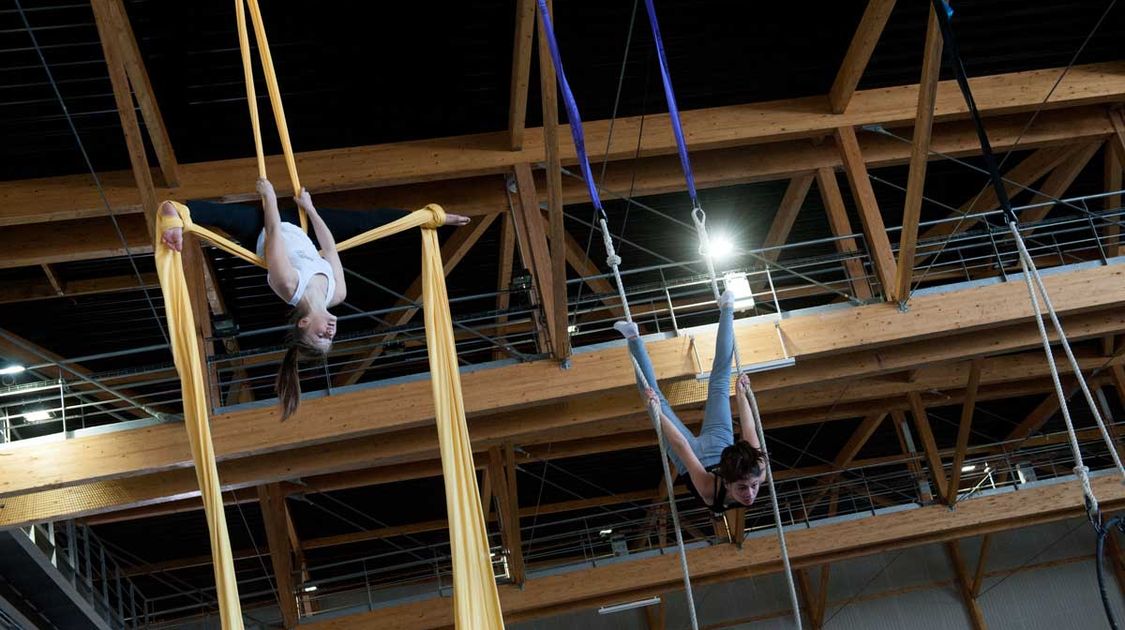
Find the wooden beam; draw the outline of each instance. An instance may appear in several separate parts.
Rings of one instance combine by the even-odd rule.
[[[507,174],[516,164],[535,164],[545,160],[541,130],[527,130],[523,150],[511,151],[509,131],[299,153],[303,183],[318,193]],[[856,92],[845,115],[827,116],[823,96],[819,96],[681,112],[694,152],[824,136],[837,127],[878,124],[890,127],[911,123],[916,115],[918,85],[909,85]],[[1062,70],[1057,68],[975,78],[970,81],[979,107],[987,115],[1013,114],[1044,109],[1041,118],[1051,115],[1049,110],[1120,101],[1125,94],[1125,62],[1073,66],[1043,108],[1042,104]],[[87,175],[0,182],[0,226],[103,216],[107,211]],[[249,200],[258,198],[253,188],[257,161],[252,157],[180,165],[181,186],[178,190],[159,189],[160,198]],[[634,160],[639,146],[641,157],[672,155],[677,151],[667,115],[644,116],[617,118],[610,143],[608,119],[586,124],[588,146],[609,146],[609,160]],[[419,200],[441,199],[446,210],[464,214],[495,213],[504,201],[499,180],[493,178],[494,200],[488,207],[465,207],[439,184],[411,188],[413,203],[389,202],[406,191],[384,190],[387,206],[420,207]],[[118,172],[101,177],[110,203],[117,215],[141,212],[140,200],[131,176]],[[964,120],[967,112],[957,86],[950,81],[939,84],[934,120]],[[564,141],[560,147],[564,164],[574,164],[574,146]],[[267,158],[270,169],[282,168],[280,155]],[[279,195],[289,193],[280,181]],[[1099,125],[1109,124],[1103,111]],[[771,162],[790,162],[778,155]],[[816,168],[802,165],[800,172]]]
[[[947,356],[964,343],[953,335],[1029,322],[1023,287],[1015,283],[998,283],[916,297],[909,315],[881,305],[819,309],[806,315],[795,311],[780,324],[801,367],[757,377],[756,383],[761,392],[791,386],[815,374],[821,383],[870,369],[879,374],[917,366],[919,356],[903,357],[896,345],[925,340],[933,356]],[[214,417],[212,424],[217,455],[226,460],[326,443],[345,443],[358,437],[429,427],[433,414],[425,379],[306,400],[301,423],[278,425],[274,407],[247,409]],[[177,426],[163,425],[145,429],[85,437],[43,447],[29,445],[0,460],[0,496],[96,480],[167,470],[184,464],[190,457]],[[620,344],[574,356],[572,369],[560,372],[553,362],[530,362],[464,373],[464,400],[473,425],[482,426],[482,415],[491,414],[489,421],[517,408],[548,404],[589,405],[593,411],[604,407],[601,401],[616,390],[624,399],[634,386],[627,353]],[[1062,317],[1105,309],[1111,321],[1120,320],[1119,306],[1125,302],[1125,266],[1110,265],[1047,275],[1043,279]],[[651,342],[647,346],[660,378],[695,376],[694,362],[686,340],[682,338]],[[736,334],[749,364],[779,357],[773,322],[736,327]],[[565,411],[559,415],[531,413],[536,423],[519,425],[521,432],[532,434],[550,424],[574,422]],[[709,362],[714,332],[706,330],[695,335],[702,362]],[[1010,334],[1028,343],[1029,327]],[[640,413],[635,394],[631,403],[630,413]],[[88,457],[89,452],[113,453],[113,457]],[[816,369],[820,366],[832,366],[834,377]],[[971,355],[984,353],[977,340]],[[385,411],[376,415],[366,412],[372,407]],[[865,349],[851,358],[839,356]]]
[[[258,495],[265,526],[277,591],[277,597],[282,615],[284,627],[288,629],[296,627],[299,621],[299,616],[293,578],[294,569],[288,527],[288,515],[284,494],[277,483],[258,487]]]
[[[522,547],[520,524],[520,512],[516,482],[516,466],[512,445],[509,443],[502,447],[492,447],[489,451],[488,473],[492,483],[492,493],[495,498],[498,512],[503,546],[508,562],[508,571],[511,582],[521,586],[526,578]]]
[[[830,490],[832,485],[850,465],[863,447],[882,423],[888,412],[881,411],[865,417],[860,423],[833,460],[833,467],[841,472],[820,478],[817,485],[822,488],[818,493],[813,495],[803,508],[807,513],[812,511]]]
[[[304,489],[322,492],[441,475],[432,431],[419,431],[419,437],[403,439],[394,434],[353,440],[327,451],[319,447],[220,463],[220,473],[226,490],[284,478],[303,478]],[[68,517],[84,516],[136,505],[151,505],[120,516],[100,517],[89,521],[99,523],[200,509],[198,500],[163,502],[171,498],[198,494],[190,470],[179,469],[158,474],[89,484],[73,489],[50,490],[7,499],[0,507],[0,528]],[[563,458],[653,445],[653,436],[642,413],[618,420],[596,422],[565,429],[521,434],[517,427],[527,421],[517,416],[500,418],[494,430],[478,423],[471,424],[472,439],[479,452],[500,441],[518,440],[530,454],[531,460]],[[830,408],[814,407],[796,414],[767,412],[767,430],[853,417],[876,409],[901,415],[898,410],[906,407],[904,391],[893,393],[897,399],[833,404]],[[1046,392],[1053,386],[1041,378],[1029,387],[982,387],[979,399],[984,400]],[[958,392],[923,398],[926,406],[945,406],[961,402]],[[832,465],[800,470],[778,471],[778,479],[805,474],[823,475],[835,471]],[[1022,369],[1005,358],[1002,363],[981,372],[984,379]],[[917,385],[922,388],[955,386],[966,378],[965,372],[953,372],[944,386],[927,379]],[[702,418],[699,411],[681,410],[679,415],[692,427],[697,427]],[[1029,448],[1054,442],[1032,437],[1023,444]],[[598,397],[595,408],[612,407],[620,403]],[[571,406],[567,412],[580,419],[586,412]],[[990,449],[984,447],[969,449],[975,453],[988,454]],[[864,460],[856,465],[874,465],[883,460]],[[350,471],[364,467],[368,469],[338,474],[332,471]],[[554,413],[542,408],[535,415]],[[550,443],[550,449],[535,446]],[[942,456],[953,456],[952,448]],[[1079,439],[1090,439],[1083,432]]]
[[[1060,402],[1057,394],[1053,393],[1045,397],[1042,402],[1038,405],[1014,428],[1007,435],[1005,441],[1012,441],[1024,439],[1037,431],[1060,410]],[[1077,380],[1072,378],[1063,382],[1065,398],[1068,400],[1080,389]]]
[[[887,301],[895,301],[895,261],[880,211],[868,175],[866,166],[853,127],[842,127],[837,129],[836,137],[846,173],[862,224],[868,254]]]
[[[956,502],[961,476],[961,470],[968,445],[981,375],[981,360],[974,360],[971,364],[971,368],[961,415],[957,437],[955,454],[952,465],[946,500],[948,505],[952,505]]]
[[[937,505],[789,532],[787,538],[791,562],[796,569],[892,550],[1083,516],[1084,510],[1079,484],[1073,481],[964,501],[956,512]],[[677,588],[679,558],[671,554],[529,579],[522,590],[512,586],[500,586],[500,595],[507,622],[527,621],[545,615],[645,597]],[[780,567],[776,542],[762,538],[758,544],[744,546],[742,550],[718,546],[690,550],[688,560],[697,581],[721,582],[776,572]],[[359,629],[372,628],[421,630],[445,627],[452,623],[450,602],[428,599],[360,614],[307,624],[310,630]],[[1104,497],[1110,509],[1125,502],[1125,488],[1116,479],[1098,478],[1092,480],[1099,498]]]
[[[54,291],[56,296],[60,296],[64,295],[64,291],[58,278],[49,264],[43,264],[41,267],[47,279],[52,291]]]
[[[648,630],[666,630],[666,607],[663,597],[657,605],[644,608],[646,626]]]
[[[1076,148],[1063,163],[1057,166],[1044,182],[1040,190],[1044,194],[1037,194],[1032,197],[1030,204],[1046,203],[1064,197],[1067,190],[1097,152],[1102,143],[1087,143]],[[1042,221],[1053,208],[1055,203],[1025,210],[1020,217],[1020,223],[1025,225]]]
[[[519,193],[516,208],[517,221],[515,225],[519,247],[525,265],[531,273],[545,323],[546,336],[552,352],[558,356],[554,349],[559,348],[560,341],[554,338],[558,330],[556,318],[558,311],[555,304],[556,299],[562,299],[565,303],[565,296],[556,296],[554,292],[555,284],[551,268],[552,257],[547,240],[547,229],[540,211],[530,164],[516,166],[514,172]]]
[[[973,582],[970,581],[966,567],[961,554],[959,542],[955,540],[945,542],[947,554],[951,564],[966,613],[973,630],[987,630],[987,625],[982,612],[973,593]]]
[[[603,273],[590,259],[581,245],[567,232],[565,238],[566,262],[579,274],[590,289],[603,296],[602,300],[613,317],[624,318],[624,312],[617,298],[617,291],[613,283],[602,277]]]
[[[766,236],[761,244],[761,248],[769,248],[782,246],[788,242],[788,238],[798,214],[805,200],[815,176],[812,172],[791,178],[788,186]],[[776,261],[780,251],[776,250],[763,253],[762,257],[770,261]]]
[[[933,435],[928,416],[926,412],[919,393],[911,392],[908,396],[916,429],[921,442],[937,496],[943,499],[947,496],[947,481],[939,452]]]
[[[0,268],[125,255],[124,250],[105,215],[104,205],[85,214],[63,213],[28,217],[27,221],[58,219],[47,225],[12,225],[0,231]],[[802,139],[763,145],[692,152],[697,185],[700,189],[793,177],[818,168],[839,168],[842,160],[830,142],[814,145]],[[497,213],[509,205],[503,182],[496,175],[467,179],[364,191],[363,199],[351,204],[341,196],[353,193],[325,193],[336,207],[371,207],[373,194],[379,194],[378,204],[412,208],[438,198],[448,211],[475,216]],[[989,119],[989,129],[996,151],[1011,147],[1018,140],[1023,149],[1100,139],[1113,131],[1105,111],[1099,107],[1087,106],[1063,111],[1044,111],[1024,135],[1020,133],[1027,121],[1025,116],[1002,116]],[[625,193],[632,187],[636,196],[682,191],[683,181],[678,159],[671,155],[609,163],[604,187]],[[975,133],[969,123],[957,121],[934,124],[931,145],[934,151],[956,156],[979,154]],[[859,143],[870,168],[903,164],[909,159],[910,145],[889,138],[864,133]],[[44,196],[57,190],[70,190],[67,201],[81,199],[89,177],[76,179],[52,178],[26,181],[40,203],[36,209],[45,208]],[[151,252],[151,242],[139,213],[117,216],[134,254]],[[568,178],[563,183],[564,202],[569,204],[589,201],[584,182]],[[135,186],[129,173],[103,174],[105,184],[121,194],[133,194]],[[160,192],[164,196],[189,196],[182,190]],[[98,220],[74,220],[76,216],[99,216]],[[4,199],[6,183],[0,182],[0,199]],[[6,205],[0,204],[0,226]]]
[[[1106,192],[1122,190],[1122,177],[1123,173],[1122,152],[1114,149],[1113,139],[1105,143],[1104,160],[1103,188]],[[1118,223],[1121,219],[1117,217],[1103,228],[1104,234],[1103,246],[1106,256],[1113,257],[1121,255],[1120,234],[1120,227]],[[1103,198],[1103,210],[1110,211],[1121,208],[1122,197],[1119,193]]]
[[[452,272],[493,223],[498,215],[487,215],[477,219],[468,225],[459,227],[441,246],[443,269],[446,278]],[[420,274],[403,293],[404,297],[396,301],[394,307],[401,309],[392,313],[386,318],[388,325],[392,328],[405,325],[419,312],[422,295],[422,278]],[[395,332],[390,332],[356,364],[337,374],[334,380],[334,386],[339,387],[355,384],[383,353],[386,347],[385,343],[397,336]]]
[[[843,263],[844,271],[851,285],[853,295],[863,301],[869,300],[873,297],[864,267],[855,239],[851,237],[853,233],[834,170],[827,168],[819,168],[816,173],[818,186],[824,205],[831,231],[836,238],[834,242],[838,252],[848,256]]]
[[[137,281],[136,276],[128,275],[68,280],[55,275],[58,288],[49,282],[37,281],[7,281],[0,289],[0,304],[48,299],[59,297],[76,297],[80,296],[140,289],[159,288],[158,280],[155,273],[143,273],[141,283]]]
[[[201,240],[191,233],[183,236],[183,267],[194,321],[195,337],[204,372],[207,376],[205,385],[208,397],[208,411],[212,410],[218,406],[219,401],[216,395],[215,387],[219,381],[217,367],[211,360],[215,353],[212,330],[210,310],[205,279],[206,256],[202,249]]]
[[[145,127],[160,166],[164,186],[171,188],[179,186],[178,166],[172,144],[170,139],[134,33],[122,0],[110,0],[111,11],[104,15],[111,21],[111,28],[116,34],[121,58],[130,84],[145,123]]]
[[[895,296],[901,304],[905,304],[910,297],[917,239],[930,145],[937,85],[941,68],[942,38],[936,14],[930,6],[920,83],[917,113],[914,126],[912,146],[897,265]]]
[[[547,226],[549,234],[549,266],[543,280],[550,283],[551,300],[544,302],[553,309],[553,315],[546,318],[551,329],[552,353],[555,359],[564,359],[572,353],[568,331],[568,308],[564,241],[566,236],[564,225],[561,160],[559,145],[559,134],[556,74],[542,20],[539,21],[538,54],[543,120],[543,133],[546,158],[545,173],[547,196]],[[545,0],[548,13],[552,12],[552,0]]]
[[[972,597],[975,599],[980,596],[983,583],[986,573],[988,548],[990,548],[991,534],[986,534],[980,537],[980,548],[976,568],[975,575],[972,586]]]
[[[866,8],[858,25],[829,93],[829,101],[832,113],[843,114],[846,110],[895,4],[895,0],[869,0]]]
[[[94,16],[113,89],[115,101],[121,123],[138,193],[149,234],[153,234],[157,201],[150,167],[148,162],[123,59],[121,40],[116,31],[122,27],[113,19],[116,12],[111,0],[91,0]]]
[[[1071,145],[1059,147],[1047,147],[1034,152],[1004,174],[1005,187],[1009,195],[1013,196],[1024,187],[1031,186],[1068,158],[1077,147]],[[986,184],[978,194],[964,203],[951,217],[964,216],[963,220],[941,223],[930,228],[923,233],[920,240],[932,240],[967,230],[978,222],[978,218],[965,216],[996,208],[999,202],[994,189]]]
[[[517,0],[515,14],[515,32],[513,48],[513,64],[510,93],[509,116],[509,146],[514,151],[522,150],[528,95],[532,47],[535,28],[536,4],[534,0]]]

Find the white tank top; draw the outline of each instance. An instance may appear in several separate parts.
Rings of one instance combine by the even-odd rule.
[[[323,275],[327,278],[326,304],[330,303],[335,291],[336,283],[331,265],[321,257],[308,235],[297,225],[282,221],[279,233],[284,241],[290,263],[298,276],[298,283],[292,298],[287,302],[291,306],[295,306],[306,292],[309,282],[314,275]],[[265,230],[262,230],[258,240],[256,249],[258,256],[265,257]]]

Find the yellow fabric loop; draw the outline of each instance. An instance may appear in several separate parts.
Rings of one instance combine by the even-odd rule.
[[[279,87],[258,0],[235,0],[236,21],[239,38],[248,101],[258,163],[259,177],[263,178],[267,177],[266,168],[253,75],[252,62],[244,8],[248,6],[258,45],[265,80],[273,111],[284,159],[289,173],[294,194],[300,191],[301,187],[289,134]],[[309,231],[305,210],[298,208],[300,226],[305,232]]]
[[[489,549],[489,544],[463,403],[454,336],[439,242],[435,227],[444,224],[445,211],[433,203],[398,220],[338,244],[340,251],[413,228],[422,228],[423,307],[435,414],[444,476],[453,569],[455,622],[459,630],[503,630],[504,624]],[[160,235],[167,229],[180,226],[243,260],[265,267],[265,261],[227,238],[192,222],[188,207],[172,201],[179,216],[158,215],[155,246],[156,263],[164,297],[175,362],[183,388],[185,418],[211,536],[217,590],[224,629],[242,629],[242,624],[232,558],[209,428],[206,388],[181,255],[160,243]]]
[[[195,334],[194,317],[180,253],[162,244],[160,236],[166,228],[190,225],[190,217],[185,221],[176,217],[161,217],[159,230],[155,232],[154,255],[163,295],[174,362],[181,379],[184,419],[210,535],[218,604],[223,630],[241,630],[243,625],[234,566],[208,418],[207,389],[202,370],[203,366]]]

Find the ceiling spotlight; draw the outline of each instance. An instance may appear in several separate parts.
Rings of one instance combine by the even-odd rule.
[[[965,465],[961,467],[961,472],[970,472],[975,470],[977,465],[971,464],[968,465]]]
[[[710,248],[709,253],[712,258],[716,260],[721,260],[729,257],[735,252],[735,246],[733,240],[728,236],[724,234],[718,234],[710,238]]]
[[[21,373],[27,369],[24,366],[16,364],[12,364],[14,365],[9,365],[0,369],[0,375],[11,375]]]

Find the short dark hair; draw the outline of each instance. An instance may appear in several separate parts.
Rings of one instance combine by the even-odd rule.
[[[719,476],[728,483],[732,483],[762,474],[765,468],[765,455],[763,451],[754,447],[744,440],[740,440],[722,450],[718,471]]]

